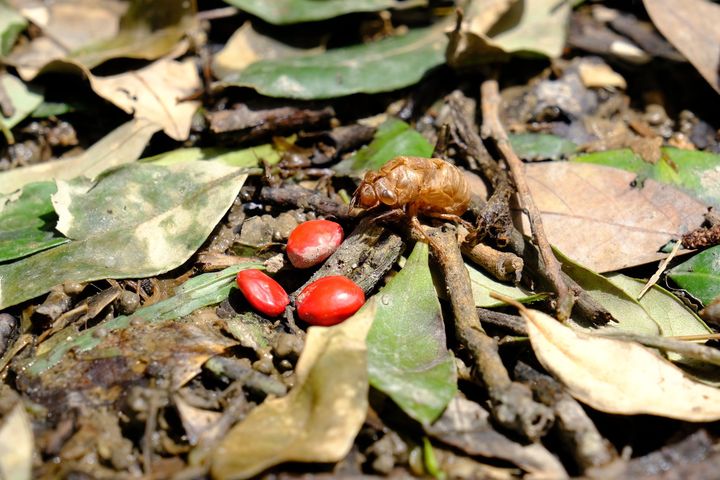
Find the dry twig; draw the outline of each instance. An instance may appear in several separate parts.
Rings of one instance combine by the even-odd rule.
[[[557,295],[557,305],[556,309],[558,317],[561,321],[568,319],[574,302],[574,297],[562,277],[560,264],[553,254],[551,247],[545,235],[540,214],[533,200],[525,177],[523,164],[512,148],[507,135],[499,119],[500,94],[497,80],[492,79],[484,81],[481,87],[483,120],[482,129],[483,137],[493,139],[508,165],[523,208],[529,219],[534,240],[538,246],[544,264],[552,283],[552,287]]]

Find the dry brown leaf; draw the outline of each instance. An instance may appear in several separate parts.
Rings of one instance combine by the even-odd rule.
[[[367,413],[368,401],[368,384],[366,335],[376,314],[372,300],[357,314],[343,323],[332,327],[310,327],[305,346],[296,368],[297,383],[286,397],[266,400],[228,433],[213,454],[211,467],[213,478],[224,479],[239,479],[251,477],[274,465],[289,461],[316,462],[334,462],[343,458],[349,451]]]
[[[565,385],[572,396],[595,409],[609,413],[629,415],[636,414],[648,414],[695,422],[714,421],[720,419],[720,390],[691,380],[679,368],[637,343],[599,337],[566,327],[551,317],[537,310],[522,309],[521,313],[527,322],[529,336],[533,349],[541,364]]]
[[[660,32],[683,54],[719,94],[720,91],[720,5],[707,0],[685,0],[681,2],[674,0],[644,0],[644,4],[651,19]]]
[[[141,69],[107,77],[98,77],[90,75],[90,83],[96,93],[137,118],[144,118],[163,126],[165,133],[173,139],[184,140],[188,137],[193,115],[200,105],[200,101],[180,101],[201,88],[201,82],[192,58],[182,62],[169,59],[161,59]]]
[[[14,407],[6,414],[0,423],[0,478],[15,480],[30,480],[32,476],[34,442],[32,424],[22,401],[18,401]]]
[[[706,206],[670,186],[647,179],[640,188],[632,186],[636,174],[598,165],[561,162],[548,162],[526,165],[526,173],[533,198],[542,215],[543,224],[549,241],[567,256],[597,272],[613,271],[662,259],[667,255],[657,251],[668,242],[697,227],[703,222]],[[523,217],[523,231],[529,234],[530,228]]]

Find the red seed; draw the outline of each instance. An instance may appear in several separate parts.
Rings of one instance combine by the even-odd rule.
[[[311,220],[298,225],[292,232],[288,239],[286,252],[291,263],[297,268],[309,268],[322,262],[335,252],[344,239],[343,229],[339,224],[326,220]]]
[[[289,298],[285,290],[273,279],[261,271],[256,269],[249,269],[238,272],[236,280],[238,287],[253,308],[259,312],[270,317],[275,317],[281,314],[285,311],[285,307],[289,304]]]
[[[297,298],[296,302],[299,318],[312,325],[328,326],[338,324],[353,315],[366,302],[363,290],[351,280],[343,276],[327,276],[315,281],[304,288]]]

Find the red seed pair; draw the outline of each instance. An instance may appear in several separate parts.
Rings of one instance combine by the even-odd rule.
[[[315,281],[305,287],[297,298],[296,303],[299,317],[304,321],[312,325],[328,326],[338,324],[353,315],[364,303],[365,299],[363,290],[351,280],[343,276],[328,276]],[[289,297],[283,288],[274,280],[259,270],[252,269],[239,272],[237,276],[237,283],[240,290],[254,309],[270,317],[275,317],[283,313],[289,302]]]

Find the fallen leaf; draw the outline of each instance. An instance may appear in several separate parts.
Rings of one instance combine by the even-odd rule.
[[[145,277],[165,272],[180,265],[190,257],[208,236],[233,202],[246,177],[237,173],[237,169],[208,162],[193,162],[167,167],[133,164],[115,170],[95,183],[82,179],[60,183],[53,202],[59,216],[58,229],[75,240],[18,261],[0,266],[0,309],[46,293],[52,286],[68,281],[82,282],[108,278]]]
[[[720,209],[720,155],[711,152],[693,151],[667,147],[663,147],[658,161],[653,164],[649,163],[629,149],[617,150],[611,150],[576,156],[573,161],[602,165],[622,169],[637,174],[640,182],[647,178],[671,185],[683,190],[698,199]]]
[[[15,43],[18,36],[27,26],[27,21],[14,9],[0,1],[0,57],[4,57],[8,54]]]
[[[21,13],[42,29],[44,35],[15,48],[7,58],[9,64],[15,66],[23,79],[30,80],[52,63],[58,61],[50,70],[61,67],[62,62],[74,62],[90,70],[109,59],[122,57],[153,60],[169,54],[181,55],[188,47],[180,41],[193,22],[193,3],[180,0],[164,0],[150,4],[142,0],[132,0],[129,4],[112,0],[90,1],[63,0],[40,7],[35,3],[20,7]]]
[[[162,153],[151,157],[147,157],[140,160],[142,162],[151,163],[155,165],[171,165],[201,160],[205,160],[230,166],[241,167],[254,167],[259,165],[263,162],[269,165],[273,165],[280,161],[281,155],[271,143],[237,150],[227,148],[217,147],[210,147],[204,148],[194,147],[182,148]]]
[[[570,258],[597,272],[613,271],[658,260],[668,255],[657,251],[669,241],[699,226],[704,220],[705,206],[678,190],[651,180],[646,180],[641,188],[632,186],[635,175],[621,170],[589,164],[557,162],[526,165],[526,173],[532,196],[542,215],[543,224],[549,241]],[[529,235],[527,220],[523,218],[523,231]]]
[[[43,99],[42,89],[26,84],[16,77],[6,73],[0,73],[0,83],[5,91],[14,109],[14,113],[8,117],[4,117],[0,112],[0,122],[4,124],[8,129],[12,128],[28,116],[36,108],[42,103]]]
[[[309,54],[322,53],[325,49],[321,47],[307,49],[295,47],[265,35],[258,33],[252,26],[251,22],[245,22],[228,40],[225,45],[213,58],[212,66],[213,72],[217,78],[223,78],[247,67],[252,63],[262,60],[275,60]]]
[[[186,434],[190,445],[196,445],[201,436],[212,429],[217,423],[222,416],[221,412],[202,409],[191,405],[178,394],[173,397],[174,403]]]
[[[445,24],[441,22],[431,27],[410,30],[407,34],[387,38],[366,44],[332,49],[327,52],[283,59],[258,61],[241,70],[230,73],[217,83],[216,87],[240,86],[251,87],[266,96],[301,99],[318,99],[338,97],[358,93],[374,93],[394,90],[417,83],[428,70],[444,63],[444,52],[448,41],[443,31]]]
[[[704,305],[708,305],[715,299],[720,296],[720,246],[715,246],[702,251],[685,262],[669,270],[668,275],[675,283],[703,302]]]
[[[720,5],[706,0],[686,0],[680,5],[672,0],[644,0],[644,4],[650,17],[654,24],[667,40],[683,54],[718,93],[720,93],[720,78],[717,74],[720,70],[720,30],[717,26],[720,22]]]
[[[593,408],[604,412],[624,415],[647,414],[694,422],[706,422],[720,419],[720,390],[691,380],[676,366],[636,343],[600,337],[569,328],[540,311],[523,309],[521,313],[526,320],[531,344],[540,363],[566,386],[572,396]]]
[[[200,105],[199,101],[182,100],[201,88],[201,83],[194,61],[190,59],[180,62],[166,58],[157,61],[139,70],[106,77],[90,76],[90,83],[96,93],[137,118],[143,118],[161,125],[166,134],[176,140],[186,140],[189,134],[192,117]]]
[[[363,147],[354,154],[333,167],[335,171],[341,174],[349,174],[362,175],[366,171],[379,169],[390,160],[399,155],[423,157],[429,158],[433,151],[433,146],[418,132],[405,122],[392,117],[379,126],[371,143]]]
[[[104,171],[137,160],[142,153],[150,139],[161,127],[144,119],[136,119],[128,122],[115,129],[83,153],[75,156],[65,156],[58,160],[17,168],[0,173],[0,194],[10,193],[32,182],[56,180],[67,180],[80,176],[94,178]]]
[[[14,407],[5,415],[0,426],[0,477],[9,480],[30,480],[32,476],[34,440],[31,422],[22,402],[18,401]]]
[[[578,64],[578,73],[584,85],[589,88],[605,88],[614,87],[622,89],[626,88],[627,84],[624,78],[604,62],[595,62],[585,61]]]
[[[8,201],[4,206],[0,196],[0,262],[4,262],[25,256],[69,241],[54,232],[54,223],[56,219],[50,197],[57,190],[54,182],[39,182],[26,185],[17,199]]]
[[[558,479],[569,478],[561,462],[540,443],[524,445],[515,442],[497,431],[491,423],[489,412],[476,403],[457,395],[451,401],[441,417],[431,425],[425,427],[425,432],[432,437],[448,445],[455,447],[472,456],[480,456],[491,459],[499,459],[511,462],[529,473],[529,478],[539,478]]]
[[[465,265],[469,273],[475,306],[487,308],[506,304],[490,295],[493,293],[516,300],[520,302],[529,302],[545,298],[544,294],[533,294],[519,287],[507,283],[499,282],[479,269],[468,263]]]
[[[454,359],[448,350],[441,310],[428,264],[429,253],[427,243],[417,242],[412,253],[402,269],[377,295],[379,299],[373,324],[367,337],[369,379],[372,386],[388,395],[406,414],[424,424],[429,424],[439,416],[456,393],[457,387]]]
[[[675,336],[704,335],[714,333],[691,309],[671,293],[654,284],[643,296],[639,301],[640,304],[660,327],[661,335],[670,337]],[[621,274],[611,274],[606,277],[614,284],[636,298],[646,283]]]
[[[326,0],[319,2],[312,0],[276,0],[269,2],[262,0],[225,0],[226,2],[261,18],[269,23],[278,24],[288,24],[321,20],[331,18],[353,12],[369,12],[378,11],[398,6],[402,3],[395,0]]]
[[[507,58],[511,55],[538,55],[556,58],[561,55],[565,42],[571,6],[568,2],[559,3],[555,0],[525,0],[509,1],[487,0],[471,0],[465,8],[466,14],[458,28],[451,33],[447,54],[448,61],[451,65],[461,67]]]
[[[313,462],[335,462],[347,455],[365,419],[368,403],[367,353],[365,339],[375,315],[375,300],[370,300],[359,312],[343,323],[332,327],[310,327],[304,348],[295,371],[297,379],[295,386],[286,397],[267,400],[250,412],[246,418],[232,428],[212,454],[211,467],[213,478],[224,479],[241,479],[253,477],[269,467],[288,461]]]

